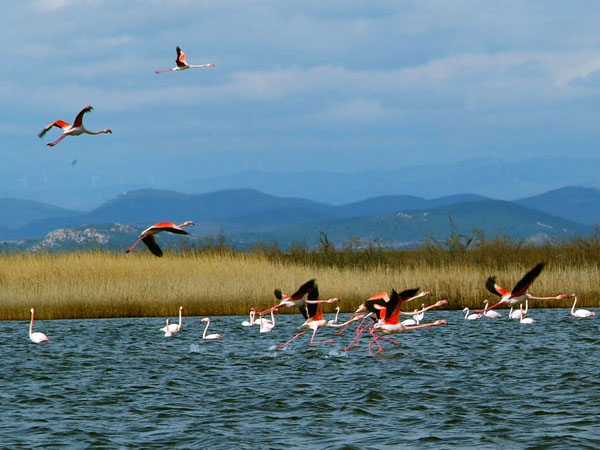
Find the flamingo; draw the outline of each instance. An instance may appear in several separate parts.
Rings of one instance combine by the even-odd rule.
[[[170,324],[170,320],[168,325],[160,329],[160,331],[164,331],[165,333],[169,332],[173,333],[177,333],[181,331],[182,321],[182,316],[183,306],[179,306],[179,323],[177,324]]]
[[[160,331],[164,330],[165,332],[164,336],[166,337],[170,337],[174,336],[174,330],[173,332],[170,328],[170,320],[168,317],[166,320],[166,326]]]
[[[85,113],[93,110],[92,105],[86,105],[77,115],[72,125],[62,120],[58,120],[46,126],[38,135],[41,138],[54,126],[61,128],[64,134],[54,141],[47,144],[49,146],[54,146],[67,136],[78,136],[85,133],[86,134],[94,135],[106,133],[111,134],[112,132],[109,128],[98,131],[91,131],[86,129],[83,124],[83,117]]]
[[[206,317],[200,320],[203,322],[206,322],[206,326],[203,333],[203,339],[218,339],[222,338],[222,334],[211,334],[207,335],[207,330],[210,324],[210,318]]]
[[[579,309],[575,310],[575,307],[578,299],[577,298],[576,294],[571,294],[572,297],[574,297],[574,302],[571,309],[570,314],[574,317],[583,318],[588,317],[595,316],[595,313],[591,311],[584,309]]]
[[[283,344],[277,346],[278,349],[282,349],[299,337],[311,330],[314,330],[310,341],[310,345],[314,345],[328,343],[334,343],[334,340],[315,341],[315,336],[319,328],[328,326],[328,321],[323,317],[322,306],[323,303],[331,303],[339,301],[339,299],[335,298],[327,300],[319,300],[319,294],[318,287],[315,285],[308,294],[306,309],[307,317],[305,321],[299,328],[306,330],[300,332]]]
[[[422,302],[421,309],[422,311],[415,315],[414,318],[417,322],[418,323],[419,323],[424,320],[424,317],[425,311],[422,310],[425,308],[425,304],[423,303]]]
[[[489,318],[493,319],[497,318],[501,318],[502,316],[501,314],[493,310],[487,310],[482,314],[487,318]],[[484,303],[485,307],[484,309],[487,309],[489,305],[489,302],[486,298],[483,303]]]
[[[32,342],[37,343],[49,342],[49,339],[44,333],[40,332],[33,332],[34,312],[34,308],[30,308],[31,316],[31,320],[29,330],[29,337]]]
[[[263,333],[266,332],[271,332],[275,326],[275,320],[274,315],[273,313],[274,309],[271,309],[271,320],[264,319],[262,314],[261,316],[260,314],[259,323],[260,321],[259,325],[260,327],[259,332]]]
[[[316,299],[314,300],[304,299],[305,295],[309,294],[316,286],[316,279],[311,279],[299,287],[291,296],[283,294],[280,289],[275,289],[274,292],[275,297],[282,301],[280,303],[266,310],[259,313],[259,315],[268,313],[271,309],[277,309],[282,306],[289,307],[298,307],[305,320],[309,318],[306,305],[309,303],[333,303],[338,301],[339,299],[335,298],[331,298],[327,300],[320,300]]]
[[[245,320],[241,322],[242,326],[248,327],[249,326],[253,326],[255,323],[255,309],[253,308],[251,308],[249,314],[249,320]]]
[[[511,292],[497,285],[494,277],[490,276],[486,282],[486,288],[492,293],[501,297],[501,300],[497,303],[482,310],[474,311],[477,313],[484,313],[501,305],[506,304],[511,306],[522,305],[527,299],[540,300],[555,300],[567,298],[568,294],[560,294],[554,297],[536,297],[531,295],[526,292],[544,268],[545,263],[540,263],[524,275],[522,279],[517,282]]]
[[[338,317],[340,309],[339,305],[338,307],[337,305],[335,309],[336,313],[335,316],[333,320],[329,320],[327,323],[328,326],[335,325],[336,325],[338,321]]]
[[[176,62],[176,66],[170,69],[155,71],[156,74],[159,74],[174,71],[184,70],[192,68],[203,68],[214,67],[215,65],[214,63],[210,63],[199,65],[193,65],[187,64],[186,59],[186,55],[178,45],[176,48],[177,55]]]
[[[520,311],[513,311],[513,308],[512,305],[509,314],[509,318],[512,319],[520,319]],[[528,310],[528,300],[526,299],[525,303],[525,307],[524,314],[527,314]]]
[[[160,257],[164,254],[156,242],[154,235],[163,231],[179,234],[188,235],[189,233],[181,228],[185,226],[194,225],[196,224],[192,221],[187,221],[178,225],[172,222],[159,222],[144,230],[134,244],[125,250],[125,253],[129,253],[142,241],[155,256]]]
[[[479,319],[483,316],[482,315],[481,313],[475,313],[469,314],[469,310],[470,311],[468,307],[466,307],[462,310],[465,314],[465,320],[474,320]]]
[[[525,314],[523,310],[523,306],[524,305],[520,304],[520,323],[523,324],[530,324],[535,322],[535,320],[534,319],[525,317]]]

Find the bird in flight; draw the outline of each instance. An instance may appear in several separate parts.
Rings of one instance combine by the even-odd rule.
[[[164,254],[156,242],[154,235],[163,231],[179,234],[183,234],[186,235],[190,233],[182,229],[182,227],[195,224],[191,221],[187,221],[178,225],[172,222],[161,222],[155,224],[143,231],[138,239],[135,243],[125,250],[125,253],[129,253],[142,241],[155,256],[160,257]]]
[[[210,63],[198,65],[191,65],[186,62],[186,55],[178,45],[176,48],[177,56],[176,61],[176,66],[170,69],[155,71],[156,74],[164,73],[169,72],[189,69],[192,68],[203,68],[214,67],[215,65],[214,63]]]
[[[86,105],[77,115],[72,125],[62,120],[58,120],[46,126],[38,135],[41,138],[53,127],[55,126],[62,129],[63,133],[58,139],[47,144],[49,146],[54,146],[67,136],[77,136],[85,133],[86,134],[94,135],[106,133],[113,133],[109,128],[98,131],[91,131],[86,129],[83,124],[83,117],[85,113],[93,110],[92,105]]]

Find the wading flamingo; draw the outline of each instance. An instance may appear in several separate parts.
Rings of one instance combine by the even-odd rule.
[[[166,337],[170,337],[174,336],[174,330],[173,332],[170,328],[170,320],[168,317],[166,320],[166,326],[160,330],[165,332],[164,336]]]
[[[245,320],[241,322],[242,326],[248,327],[249,326],[253,326],[255,323],[255,309],[253,308],[251,308],[249,312],[249,320]]]
[[[67,136],[78,136],[85,133],[86,134],[94,135],[106,133],[113,133],[109,128],[98,131],[91,131],[86,129],[83,124],[83,117],[85,113],[93,110],[92,106],[88,105],[81,110],[76,117],[72,125],[62,120],[58,120],[46,126],[38,135],[41,138],[53,127],[55,126],[62,129],[63,134],[56,140],[47,144],[49,146],[54,146]]]
[[[336,312],[334,319],[327,322],[328,326],[333,325],[337,325],[340,308],[339,306],[336,306],[335,310]]]
[[[468,307],[466,307],[462,310],[465,314],[465,320],[474,320],[479,319],[482,317],[483,317],[481,313],[473,313],[469,314],[470,311]]]
[[[210,63],[199,65],[193,65],[187,64],[186,60],[186,56],[184,52],[183,52],[178,45],[176,48],[177,55],[176,62],[176,66],[170,69],[155,71],[156,74],[158,74],[175,71],[184,70],[192,68],[203,68],[214,67],[215,65],[214,63]]]
[[[49,339],[44,333],[40,332],[33,332],[34,314],[34,308],[30,308],[31,316],[31,320],[29,330],[29,337],[32,342],[37,343],[49,342]]]
[[[511,306],[509,314],[509,318],[512,319],[520,319],[521,314],[519,310],[517,310],[513,311],[513,307]],[[525,307],[524,314],[527,314],[528,310],[528,300],[526,299],[525,303]]]
[[[142,241],[155,256],[160,257],[164,254],[156,242],[154,235],[164,231],[177,234],[188,235],[189,233],[181,228],[185,226],[194,225],[196,224],[192,221],[187,221],[178,225],[172,222],[161,222],[153,225],[142,232],[135,243],[125,250],[125,253],[129,253]]]
[[[582,318],[595,316],[595,313],[591,311],[584,309],[579,309],[575,310],[575,307],[578,299],[577,298],[576,294],[571,294],[572,297],[574,297],[574,302],[571,309],[570,314],[575,317]]]
[[[487,310],[487,309],[489,305],[489,302],[486,298],[483,302],[485,311],[483,314],[486,318],[493,318],[491,319],[501,318],[502,316],[501,314],[493,310]]]
[[[167,321],[169,321],[168,325],[160,329],[160,331],[164,331],[165,333],[169,332],[173,333],[177,333],[181,331],[182,321],[182,316],[183,306],[179,306],[179,323],[177,324],[170,324],[170,320],[168,318]]]
[[[535,320],[534,319],[525,317],[525,315],[522,304],[519,305],[520,309],[520,323],[525,324],[531,324],[535,322]]]
[[[210,324],[210,320],[207,316],[200,321],[205,322],[206,322],[206,326],[203,332],[203,339],[218,339],[222,338],[222,334],[211,334],[207,335],[207,330]]]
[[[550,300],[567,298],[568,294],[562,294],[552,297],[536,297],[531,295],[526,292],[544,268],[545,263],[538,263],[535,267],[525,274],[521,280],[517,282],[511,292],[497,285],[494,277],[490,276],[486,282],[486,288],[492,293],[501,297],[501,300],[497,303],[482,310],[474,311],[477,313],[484,313],[503,304],[511,306],[522,305],[527,299],[538,300]]]
[[[264,319],[262,314],[259,317],[259,323],[260,329],[258,330],[262,333],[267,332],[271,332],[275,326],[275,318],[273,313],[275,309],[271,309],[271,320],[269,321],[268,319]]]

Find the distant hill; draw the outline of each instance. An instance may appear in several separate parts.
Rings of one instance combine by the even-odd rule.
[[[600,189],[579,187],[572,186],[568,186],[538,195],[517,200],[514,202],[521,205],[584,224],[591,225],[600,224]]]
[[[7,229],[20,227],[32,221],[37,220],[45,219],[53,217],[71,217],[82,213],[41,202],[31,200],[15,199],[7,198],[5,199],[0,199],[0,210],[2,213],[2,226]]]

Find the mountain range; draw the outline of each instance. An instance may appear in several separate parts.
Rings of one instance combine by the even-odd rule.
[[[179,222],[194,220],[197,225],[190,230],[192,243],[221,234],[225,235],[230,245],[242,248],[266,242],[274,242],[284,249],[299,241],[313,247],[323,232],[333,244],[341,244],[352,238],[362,243],[378,242],[400,248],[418,245],[428,239],[446,240],[453,228],[459,233],[470,234],[477,230],[490,238],[502,233],[512,238],[542,242],[547,239],[589,235],[594,231],[594,225],[600,222],[600,189],[568,186],[538,195],[509,202],[472,194],[460,194],[429,199],[406,195],[386,195],[339,205],[334,205],[293,197],[278,197],[252,189],[231,189],[202,194],[188,194],[171,191],[149,189],[135,190],[118,195],[89,212],[71,210],[28,200],[0,199],[4,219],[0,228],[0,239],[22,249],[46,249],[98,247],[123,248],[135,239],[141,230],[153,223],[165,220]],[[166,245],[178,245],[182,239],[160,236]]]

